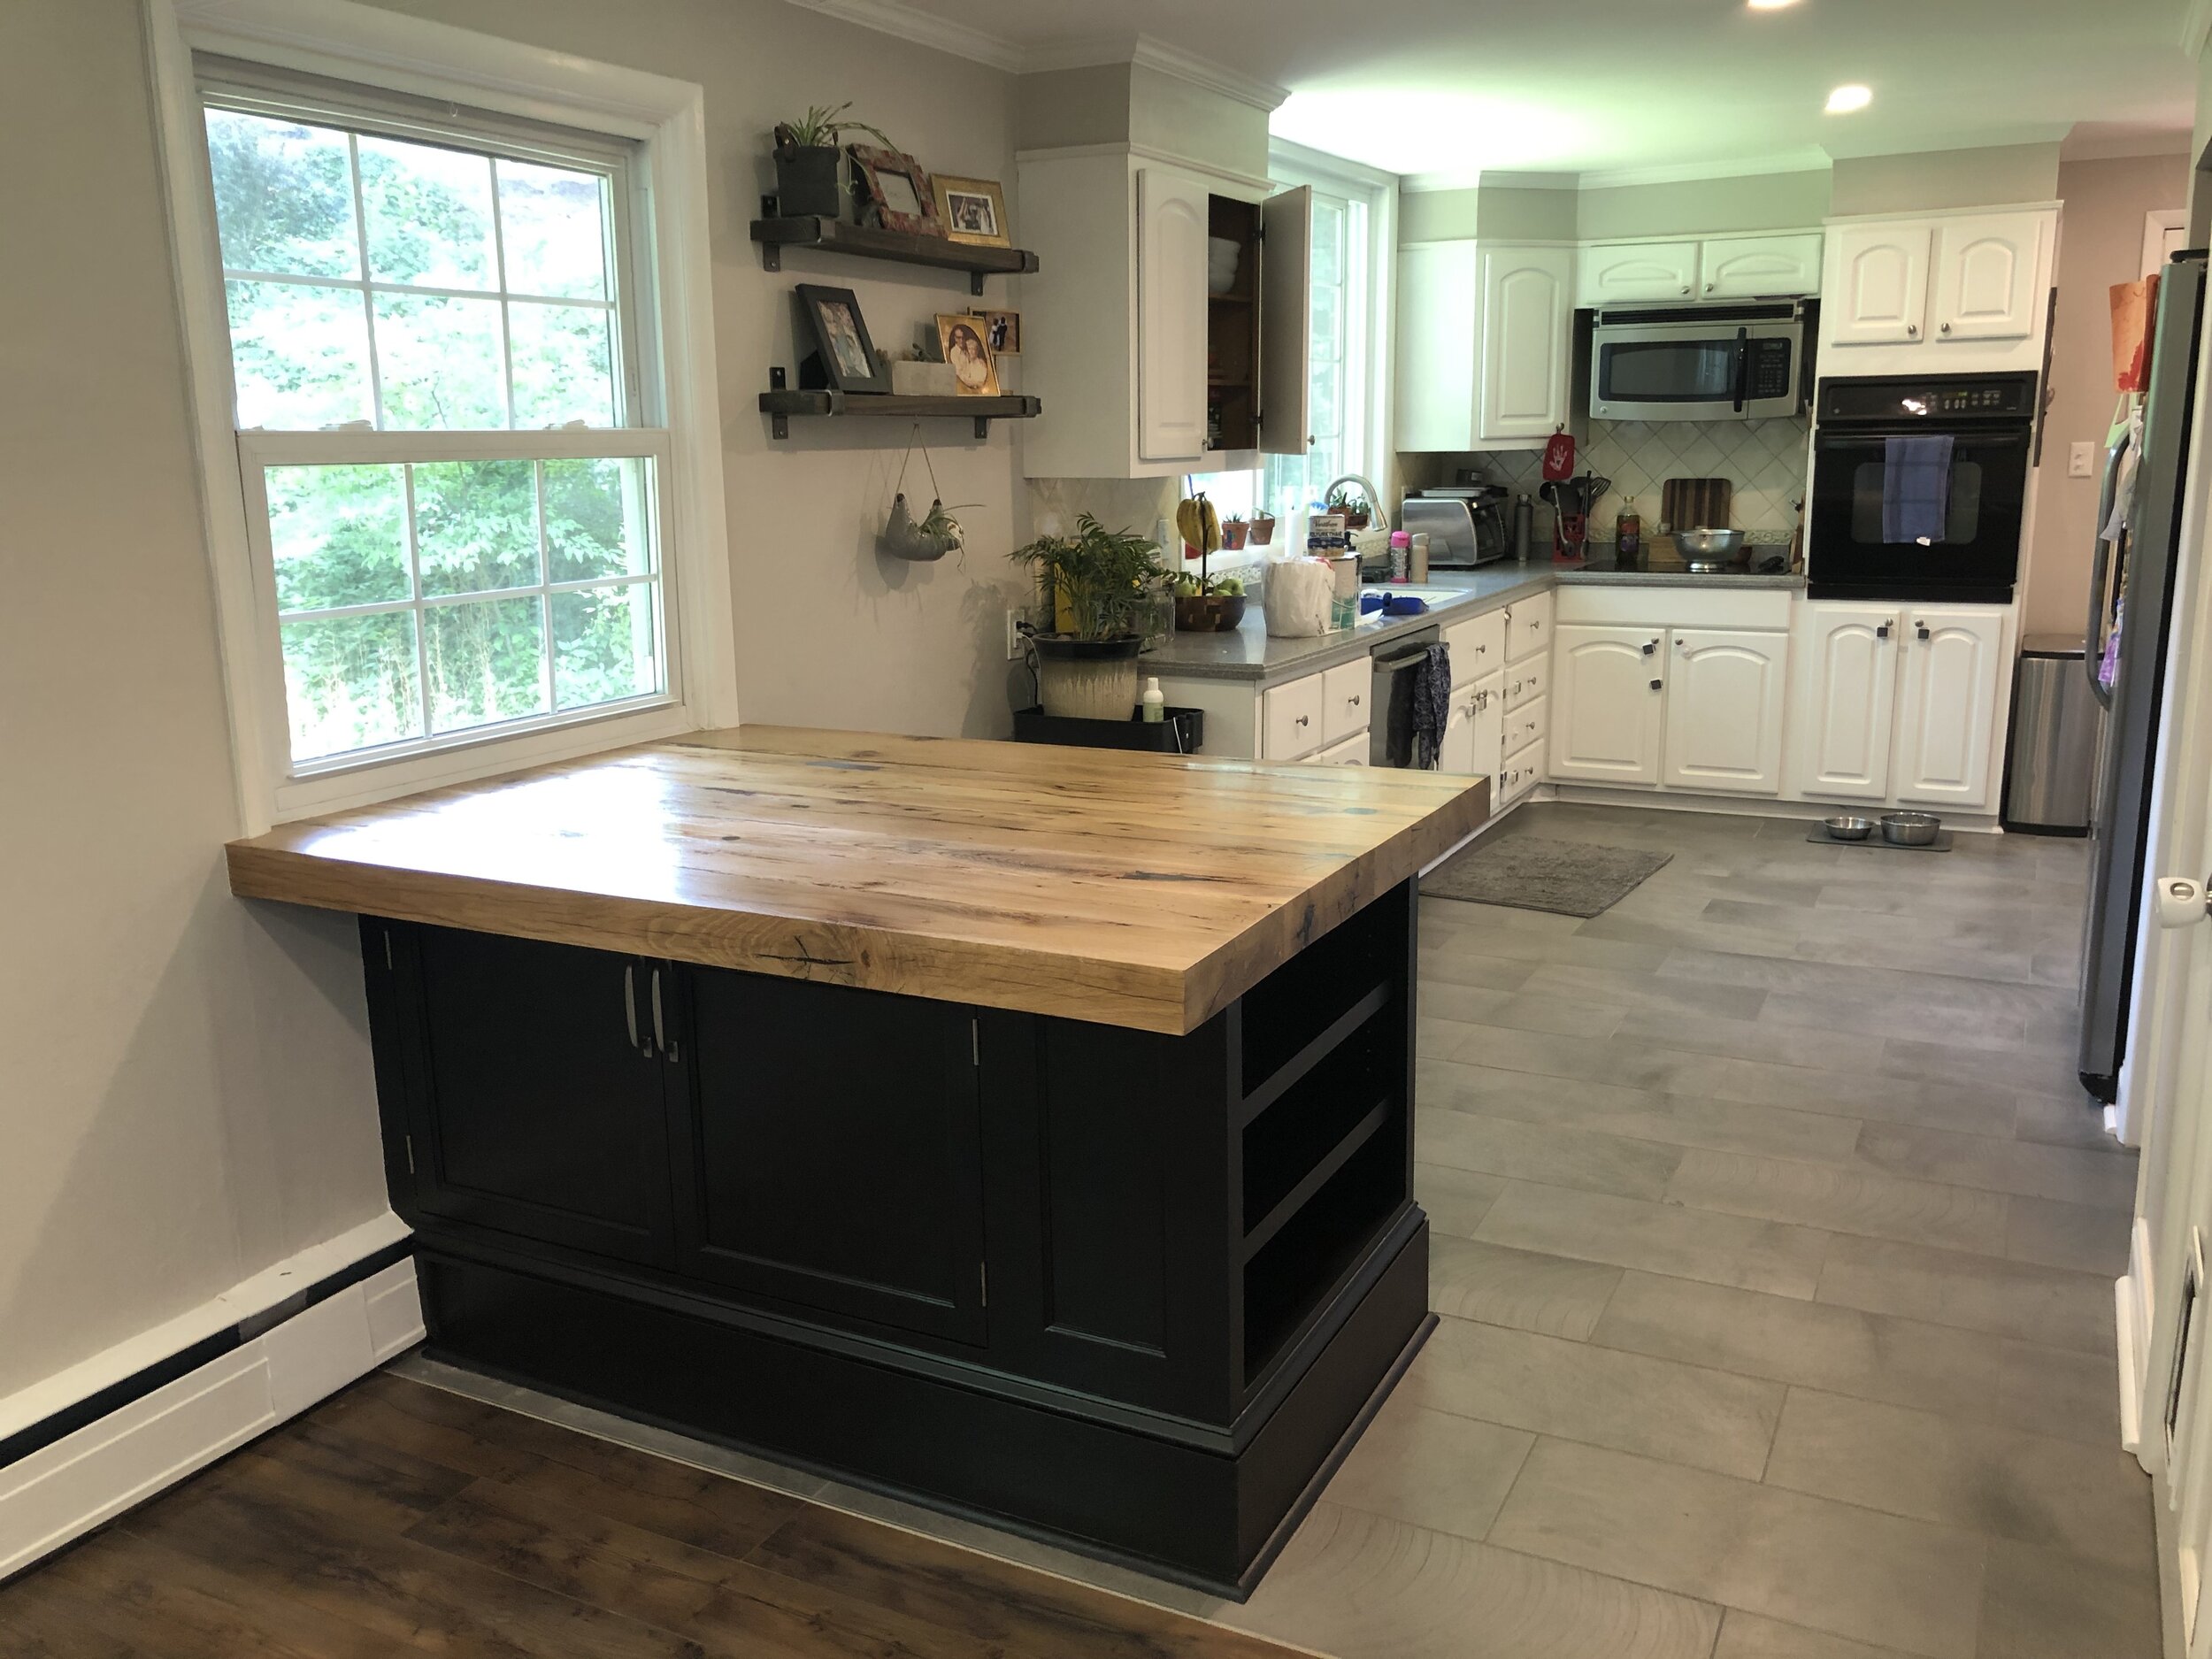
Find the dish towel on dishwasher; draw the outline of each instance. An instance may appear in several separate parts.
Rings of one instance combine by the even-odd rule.
[[[1886,440],[1882,503],[1883,537],[1884,542],[1930,544],[1944,540],[1955,440],[1951,435],[1891,436]]]
[[[1448,647],[1439,642],[1426,648],[1421,664],[1413,671],[1411,693],[1414,741],[1413,764],[1419,769],[1436,769],[1440,761],[1441,738],[1448,722],[1452,682]]]

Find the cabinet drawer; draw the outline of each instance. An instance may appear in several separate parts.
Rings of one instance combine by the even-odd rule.
[[[1325,675],[1316,674],[1266,690],[1263,701],[1263,758],[1271,761],[1298,760],[1324,746]]]
[[[1365,766],[1370,764],[1370,737],[1367,732],[1362,731],[1330,746],[1310,759],[1310,764],[1323,764]]]
[[[1505,660],[1506,612],[1502,609],[1443,628],[1440,640],[1448,648],[1455,684],[1471,684],[1499,667]]]
[[[1368,703],[1372,672],[1369,660],[1363,657],[1330,669],[1321,677],[1323,688],[1322,742],[1334,746],[1353,734],[1365,732],[1370,723]]]
[[[1510,665],[1502,674],[1502,699],[1504,707],[1509,710],[1544,695],[1549,669],[1548,656],[1537,656]]]
[[[1526,795],[1539,780],[1542,764],[1541,745],[1530,745],[1508,757],[1500,776],[1498,794],[1501,803],[1509,803]]]
[[[1507,609],[1506,661],[1515,663],[1549,646],[1554,607],[1553,594],[1547,592],[1512,604]]]
[[[1547,732],[1547,705],[1541,697],[1516,708],[1509,704],[1504,721],[1503,747],[1509,754],[1541,741]]]

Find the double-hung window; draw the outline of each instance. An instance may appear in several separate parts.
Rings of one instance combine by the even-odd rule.
[[[197,65],[227,308],[238,464],[263,626],[253,645],[268,703],[284,709],[279,774],[295,779],[670,702],[676,693],[662,501],[670,457],[638,151],[628,142],[204,59]]]

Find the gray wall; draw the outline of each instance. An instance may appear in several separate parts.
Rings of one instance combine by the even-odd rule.
[[[2184,205],[2189,178],[2185,157],[2173,156],[2067,163],[2059,170],[2058,187],[2064,206],[2055,281],[2058,297],[2052,346],[2042,466],[2037,475],[2033,523],[2022,603],[2023,632],[2079,632],[2083,629],[2106,435],[2117,398],[2112,381],[2109,288],[2139,276],[2146,213]],[[2098,474],[2085,480],[2068,476],[2068,446],[2082,440],[2096,443]]]
[[[1577,238],[1577,192],[1571,188],[1486,185],[1478,187],[1430,191],[1401,191],[1399,214],[1400,244],[1483,237],[1529,242],[1572,241]]]
[[[0,174],[0,224],[37,227],[38,257],[1,260],[0,479],[9,632],[0,656],[0,746],[9,809],[0,815],[0,904],[8,938],[0,980],[0,1396],[88,1357],[384,1209],[357,957],[349,921],[231,899],[220,849],[239,828],[137,0],[73,0],[68,4],[0,5],[0,125],[36,163]],[[741,696],[745,718],[932,733],[999,733],[1009,728],[1002,610],[1019,585],[1004,558],[1016,528],[1010,428],[977,444],[948,422],[930,429],[939,480],[970,534],[966,554],[928,567],[885,563],[872,550],[906,434],[820,422],[772,447],[753,402],[771,364],[795,362],[792,284],[819,280],[856,288],[879,340],[902,340],[933,312],[972,303],[961,276],[791,257],[780,275],[763,273],[745,227],[772,179],[764,137],[776,118],[845,98],[933,169],[1013,181],[1011,78],[773,0],[388,0],[394,9],[704,84],[715,309]]]
[[[2052,142],[1838,159],[1833,168],[1831,212],[1838,215],[1920,211],[2055,199],[2058,192],[2059,145]]]
[[[1578,194],[1577,235],[1585,240],[1793,229],[1816,227],[1830,211],[1830,175],[1826,168],[1640,186],[1586,189]]]

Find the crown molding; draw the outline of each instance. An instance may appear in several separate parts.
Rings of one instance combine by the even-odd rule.
[[[1025,67],[1025,53],[1018,46],[979,30],[944,19],[890,0],[788,0],[795,5],[925,47],[1010,73],[1021,73]]]
[[[2180,33],[2180,44],[2185,53],[2193,61],[2202,54],[2208,37],[2212,37],[2212,0],[2190,0],[2183,17]]]
[[[1248,76],[1137,31],[1046,43],[1026,49],[1019,54],[1021,73],[1035,73],[1124,64],[1142,67],[1271,113],[1289,97],[1289,89],[1258,78]]]
[[[1306,173],[1326,177],[1373,188],[1388,188],[1401,185],[1400,176],[1377,166],[1280,137],[1271,136],[1269,144],[1271,161],[1281,161]]]

